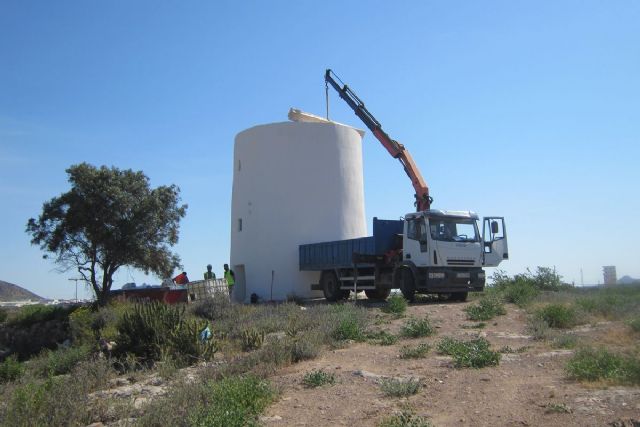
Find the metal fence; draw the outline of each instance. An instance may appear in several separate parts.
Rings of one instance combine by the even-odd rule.
[[[229,300],[228,282],[223,278],[221,279],[214,279],[194,281],[189,282],[186,286],[188,295],[188,303],[216,298],[217,299],[221,298]]]

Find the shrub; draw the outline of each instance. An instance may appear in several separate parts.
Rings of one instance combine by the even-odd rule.
[[[400,359],[409,359],[424,358],[427,354],[430,349],[429,345],[425,343],[421,343],[417,347],[403,346],[400,350]]]
[[[23,375],[24,371],[24,367],[22,363],[18,361],[16,356],[10,356],[3,361],[0,365],[0,383],[6,383],[4,382],[14,381],[18,379]]]
[[[29,362],[30,369],[37,375],[44,377],[67,374],[71,372],[76,365],[82,361],[87,360],[90,354],[90,348],[86,346],[63,348],[56,350],[45,350],[36,358]]]
[[[534,340],[545,340],[549,337],[550,333],[550,328],[548,323],[543,319],[536,316],[530,316],[528,320],[527,328],[527,332],[531,335]]]
[[[561,304],[549,304],[536,311],[536,315],[547,323],[550,327],[564,329],[573,327],[578,323],[576,310],[573,307]]]
[[[10,320],[10,324],[18,325],[24,328],[28,327],[34,324],[52,320],[56,320],[67,319],[70,312],[74,310],[74,308],[68,308],[57,305],[44,305],[36,304],[34,305],[27,305],[22,307],[15,316]]]
[[[136,304],[125,314],[118,324],[118,334],[116,350],[118,355],[132,353],[144,362],[154,362],[170,357],[177,362],[190,364],[197,360],[212,358],[217,349],[216,343],[213,339],[203,342],[199,339],[200,331],[205,328],[208,322],[185,318],[185,306],[171,306],[156,302],[145,304]]]
[[[253,376],[230,377],[216,382],[210,382],[205,385],[205,391],[208,395],[207,400],[196,405],[194,409],[189,411],[188,419],[191,426],[224,427],[238,427],[255,424],[258,417],[273,399],[274,393],[268,382]]]
[[[349,316],[341,319],[335,328],[332,333],[332,337],[336,340],[341,341],[347,340],[362,341],[365,337],[362,326],[361,326],[356,318]]]
[[[461,341],[448,337],[444,337],[439,343],[437,349],[439,353],[453,356],[454,364],[457,368],[471,367],[472,368],[479,368],[498,365],[501,357],[500,353],[490,350],[490,344],[485,338],[479,338],[469,341]]]
[[[378,425],[378,427],[432,427],[432,425],[426,417],[416,415],[411,411],[405,410],[400,413],[393,415],[383,419]]]
[[[492,297],[483,297],[477,304],[471,305],[465,308],[466,313],[469,320],[482,321],[489,320],[497,316],[507,314],[503,304],[498,298]]]
[[[636,385],[640,384],[640,359],[637,355],[633,356],[626,356],[610,352],[603,348],[596,349],[590,348],[585,348],[580,350],[567,362],[566,371],[569,377],[576,380],[591,381],[605,380],[615,384],[623,384]]]
[[[403,296],[398,294],[394,294],[388,298],[386,304],[382,310],[387,313],[393,314],[398,317],[402,316],[406,311],[408,305],[407,301]]]
[[[416,338],[421,337],[431,336],[435,333],[435,329],[429,319],[427,315],[422,319],[410,318],[405,324],[402,329],[402,335],[406,337]]]
[[[398,337],[386,331],[379,331],[375,332],[371,332],[367,333],[367,339],[375,344],[386,346],[395,344],[398,340]]]
[[[332,385],[335,383],[335,378],[334,374],[325,372],[322,370],[315,370],[305,374],[302,381],[305,386],[311,388],[319,387],[327,384]]]
[[[264,332],[259,332],[252,328],[243,331],[242,336],[242,347],[244,351],[249,351],[259,349],[263,344],[265,335]]]
[[[422,384],[420,380],[414,379],[412,378],[408,380],[392,379],[384,379],[380,382],[380,386],[385,396],[396,397],[405,397],[410,396],[416,394],[420,391]]]
[[[569,408],[566,404],[562,403],[558,404],[554,403],[548,403],[545,408],[545,413],[572,413],[571,408]]]
[[[640,317],[638,317],[629,321],[629,325],[633,332],[639,333],[640,331]]]
[[[576,347],[578,342],[578,338],[572,334],[561,334],[553,338],[551,345],[555,348],[568,349],[572,349]]]
[[[8,317],[8,313],[4,308],[0,307],[0,324],[5,322],[6,321]]]
[[[320,354],[321,348],[321,344],[316,334],[309,333],[305,333],[291,339],[291,358],[292,362],[296,363],[300,361],[314,359]]]
[[[501,293],[503,299],[507,302],[515,304],[521,307],[525,306],[535,298],[540,292],[535,283],[522,276],[517,276],[509,285],[502,288]]]

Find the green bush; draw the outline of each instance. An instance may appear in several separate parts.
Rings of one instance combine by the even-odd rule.
[[[225,378],[216,382],[210,382],[205,385],[207,395],[207,401],[196,404],[187,417],[190,425],[195,427],[200,426],[205,427],[240,427],[257,424],[258,417],[273,399],[275,394],[267,381],[251,376]]]
[[[328,373],[322,370],[315,370],[305,374],[302,381],[305,386],[311,388],[319,387],[325,385],[333,385],[335,382],[335,375],[331,373]]]
[[[163,360],[170,356],[176,362],[189,365],[199,360],[207,360],[212,358],[217,349],[216,342],[212,339],[204,342],[200,341],[200,332],[207,326],[207,322],[186,318],[184,306],[171,306],[156,302],[144,304],[136,304],[124,315],[118,324],[118,333],[116,351],[116,355],[122,356],[129,352],[145,363],[151,363]]]
[[[432,423],[425,417],[416,415],[413,411],[405,410],[398,414],[392,415],[383,419],[378,425],[378,427],[432,427]]]
[[[403,346],[400,350],[400,359],[411,359],[424,358],[427,354],[431,347],[426,343],[422,343],[415,347]]]
[[[18,358],[14,356],[10,356],[3,361],[0,365],[0,383],[6,383],[4,382],[14,381],[20,378],[23,374],[25,370],[23,364],[16,359]]]
[[[5,322],[6,321],[8,317],[8,313],[4,308],[0,307],[0,324]]]
[[[527,279],[526,277],[518,276],[507,286],[504,287],[501,291],[502,298],[507,302],[515,304],[521,307],[525,306],[541,293],[533,281]]]
[[[259,349],[263,344],[265,335],[264,332],[260,332],[253,328],[243,331],[242,338],[242,347],[244,351],[249,351]]]
[[[545,321],[549,326],[553,328],[566,329],[575,326],[578,322],[576,310],[573,307],[562,304],[549,304],[536,311],[537,317]]]
[[[629,325],[633,332],[640,333],[640,317],[638,317],[629,321]]]
[[[496,316],[506,314],[506,311],[501,301],[497,298],[488,296],[483,298],[477,303],[469,306],[464,309],[469,320],[480,321],[490,320]]]
[[[568,349],[572,349],[576,347],[578,343],[578,339],[576,335],[570,334],[561,334],[553,338],[551,345],[555,348]]]
[[[539,317],[535,316],[530,316],[528,319],[527,328],[527,332],[531,335],[533,339],[538,341],[545,340],[549,337],[551,333],[549,325],[545,320]]]
[[[395,344],[398,340],[398,337],[386,331],[378,331],[376,332],[370,332],[366,334],[367,339],[372,343],[375,344],[386,346]]]
[[[70,373],[77,364],[88,359],[91,352],[90,348],[86,346],[63,348],[56,350],[45,350],[36,358],[29,362],[30,370],[37,375],[44,377],[61,375]]]
[[[414,338],[430,336],[435,333],[435,329],[433,325],[432,325],[427,315],[422,319],[410,318],[405,324],[402,328],[402,335],[406,337]]]
[[[474,368],[479,368],[498,365],[501,358],[500,353],[490,350],[490,344],[485,338],[479,338],[469,341],[461,341],[448,337],[444,337],[440,342],[437,347],[439,353],[453,356],[454,364],[457,368],[463,368],[467,367]]]
[[[332,336],[335,340],[340,341],[348,340],[361,341],[365,340],[365,335],[362,327],[357,318],[348,316],[341,319],[333,331]]]
[[[636,353],[634,356],[627,356],[610,352],[606,349],[602,348],[597,349],[589,348],[585,348],[576,352],[572,358],[567,362],[566,371],[569,377],[573,379],[585,381],[591,381],[606,380],[615,384],[621,384],[636,385],[640,384],[640,359]]]
[[[414,379],[412,378],[408,380],[390,379],[385,379],[381,380],[380,385],[381,389],[385,396],[396,397],[405,397],[410,396],[416,394],[420,391],[422,384],[420,380]]]
[[[36,304],[34,305],[28,305],[21,307],[16,316],[11,319],[9,323],[14,325],[18,325],[25,328],[35,324],[52,320],[56,320],[67,319],[69,315],[75,308],[73,307],[69,308],[58,305],[44,305]]]
[[[406,311],[408,304],[406,299],[402,295],[398,294],[394,294],[389,297],[386,304],[382,310],[387,313],[393,314],[398,317],[402,316]]]

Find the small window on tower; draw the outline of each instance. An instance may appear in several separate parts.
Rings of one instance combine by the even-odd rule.
[[[242,231],[242,218],[239,218],[238,221],[238,231]]]

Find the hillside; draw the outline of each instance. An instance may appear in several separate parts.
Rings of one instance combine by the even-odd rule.
[[[0,280],[0,301],[4,302],[7,301],[35,300],[41,300],[41,297],[19,286],[11,283]]]

